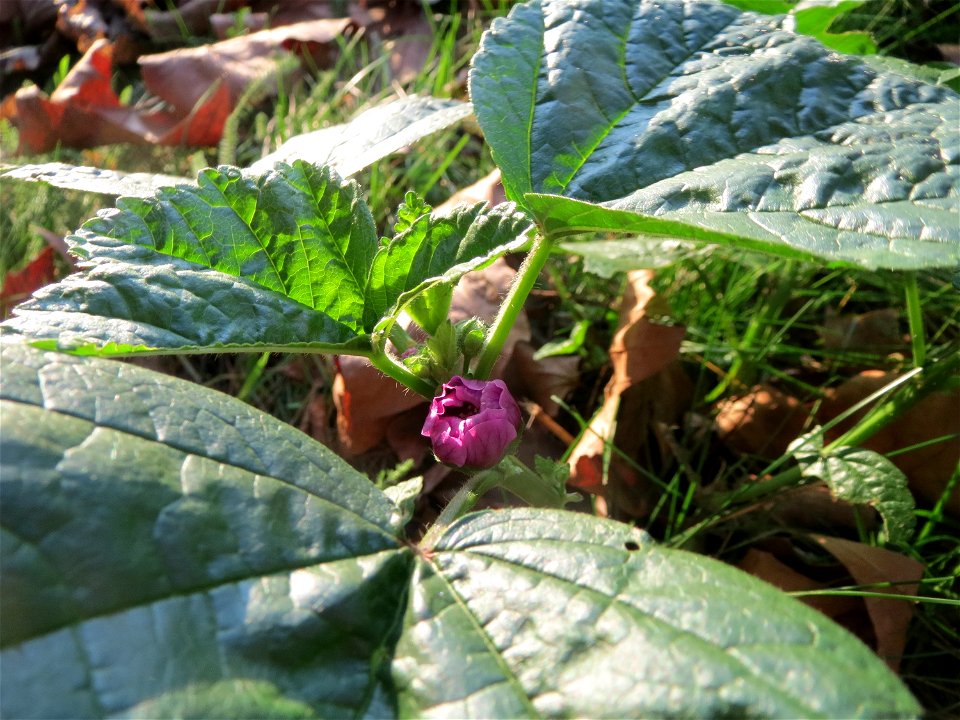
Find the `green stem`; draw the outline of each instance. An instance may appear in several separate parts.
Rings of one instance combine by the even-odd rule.
[[[261,379],[264,371],[269,361],[271,354],[270,352],[264,352],[259,357],[245,379],[243,384],[237,395],[237,398],[245,401],[255,388]]]
[[[433,398],[436,390],[435,385],[411,372],[386,352],[375,350],[369,357],[371,364],[383,373],[405,386],[427,398]]]
[[[450,501],[421,540],[420,547],[426,551],[432,550],[438,539],[449,526],[460,517],[468,512],[496,481],[500,473],[499,468],[495,467],[488,470],[479,472],[470,477]]]
[[[924,365],[926,357],[926,342],[918,284],[916,272],[907,273],[904,287],[914,366],[919,367]]]
[[[527,297],[534,286],[544,265],[549,257],[552,247],[552,240],[545,235],[537,235],[525,260],[519,269],[514,283],[503,302],[478,356],[473,374],[476,378],[485,379],[489,376],[495,363],[501,352],[508,336],[522,310]]]

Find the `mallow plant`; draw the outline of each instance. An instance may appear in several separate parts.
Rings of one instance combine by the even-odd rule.
[[[470,73],[471,104],[502,175],[509,203],[436,212],[409,193],[391,234],[380,239],[360,190],[333,167],[378,150],[348,151],[352,139],[265,167],[205,169],[196,181],[123,198],[68,238],[82,271],[36,293],[3,327],[1,709],[5,717],[903,717],[919,715],[918,704],[887,666],[844,629],[774,588],[710,558],[660,545],[634,527],[565,510],[565,467],[543,458],[528,468],[513,453],[524,418],[506,386],[489,375],[526,297],[558,243],[594,230],[719,244],[833,265],[858,265],[903,276],[960,263],[958,95],[909,66],[843,56],[784,28],[782,18],[752,14],[712,0],[535,0],[517,5],[486,33]],[[326,448],[236,399],[108,357],[249,350],[356,354],[432,402],[422,430],[440,461],[463,469],[467,483],[419,542],[404,535],[420,485],[414,479],[383,492]],[[447,320],[452,287],[465,273],[519,250],[527,256],[493,323]],[[902,500],[906,492],[881,456],[824,443],[814,434],[796,450],[796,476],[818,473],[864,489],[882,475]],[[499,485],[531,507],[470,512],[480,494]],[[911,530],[889,510],[888,537]],[[429,99],[419,134],[437,128]],[[929,362],[918,373],[943,377]]]

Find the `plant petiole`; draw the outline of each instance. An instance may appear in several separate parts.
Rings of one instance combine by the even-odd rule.
[[[527,257],[519,269],[514,283],[507,294],[481,348],[472,376],[478,379],[486,379],[490,374],[494,365],[502,350],[508,336],[522,310],[527,297],[533,288],[545,263],[551,253],[553,242],[546,234],[538,234],[534,240]]]

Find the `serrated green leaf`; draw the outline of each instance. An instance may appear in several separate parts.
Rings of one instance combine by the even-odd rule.
[[[429,209],[421,203],[405,221],[403,233],[380,245],[371,214],[354,183],[341,181],[332,170],[297,161],[253,180],[228,167],[202,172],[199,188],[163,188],[152,199],[122,198],[117,210],[103,212],[69,238],[72,251],[83,259],[84,272],[44,289],[16,309],[14,318],[3,325],[4,332],[26,335],[39,347],[92,355],[233,350],[301,350],[370,354],[370,334],[384,318],[391,322],[410,300],[440,284],[452,284],[464,274],[526,245],[533,225],[509,203],[487,211],[482,204],[457,208],[442,216],[421,215]]]
[[[73,252],[82,258],[85,271],[47,288],[19,307],[5,328],[45,342],[45,346],[95,354],[213,350],[290,349],[369,351],[369,342],[362,324],[366,275],[378,246],[373,220],[354,183],[344,183],[329,170],[295,162],[252,181],[233,168],[203,171],[198,188],[163,188],[151,199],[121,198],[118,210],[104,211],[67,239]]]
[[[381,247],[373,261],[366,290],[367,299],[365,324],[371,326],[382,318],[396,315],[405,304],[418,294],[435,285],[452,283],[468,272],[479,268],[508,252],[520,250],[529,243],[532,226],[528,217],[517,211],[513,203],[505,203],[488,210],[483,202],[470,206],[458,206],[445,215],[421,215],[406,229]]]
[[[780,19],[755,15],[712,0],[543,0],[524,4],[493,24],[483,41],[470,75],[471,94],[479,121],[502,173],[507,196],[537,213],[539,221],[560,232],[569,209],[557,202],[556,215],[546,195],[559,195],[638,215],[650,229],[622,228],[629,232],[663,233],[651,219],[679,223],[672,237],[731,242],[751,249],[878,267],[912,269],[960,264],[960,102],[952,90],[882,70],[857,58],[836,55],[814,40],[783,30]],[[590,225],[600,229],[614,229],[626,216],[598,217]]]
[[[798,462],[803,476],[822,480],[836,498],[855,504],[866,504],[875,508],[883,521],[883,539],[887,542],[899,543],[909,541],[916,525],[915,504],[905,474],[885,457],[872,451],[854,447],[839,447],[825,454],[822,433],[815,432],[799,438],[791,444],[788,450]]]
[[[864,645],[817,613],[736,569],[693,554],[657,547],[641,532],[622,524],[567,512],[534,510],[488,511],[465,517],[448,528],[429,553],[398,540],[400,512],[382,492],[315,441],[230,397],[131,365],[45,352],[4,342],[0,492],[1,645],[0,714],[5,717],[438,717],[701,716],[906,717],[920,710],[893,674]]]

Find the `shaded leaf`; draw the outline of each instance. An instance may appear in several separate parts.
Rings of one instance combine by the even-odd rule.
[[[960,260],[958,204],[960,102],[951,90],[878,69],[856,58],[834,54],[812,39],[782,30],[782,19],[756,15],[711,0],[655,1],[544,0],[515,7],[508,17],[494,22],[473,62],[469,87],[478,118],[502,173],[507,196],[530,209],[550,231],[614,230],[729,244],[790,256],[849,262],[871,267],[914,268],[956,265]]]
[[[717,403],[715,421],[719,435],[725,444],[740,453],[756,455],[767,458],[776,458],[785,453],[792,442],[804,431],[809,412],[796,397],[786,394],[772,386],[755,386],[747,393],[726,398]]]
[[[623,240],[600,240],[585,242],[563,242],[558,245],[565,252],[582,256],[584,260],[584,270],[604,278],[611,278],[618,273],[632,270],[647,269],[654,269],[667,266],[704,252],[704,249],[692,243],[674,240],[645,237]]]
[[[906,477],[890,460],[872,451],[851,447],[843,447],[824,453],[822,434],[817,430],[791,443],[789,451],[796,459],[805,477],[816,477],[825,482],[835,496],[852,503],[868,504],[876,508],[883,520],[883,535],[886,541],[895,543],[908,541],[912,534],[916,521],[913,498],[907,486]]]

